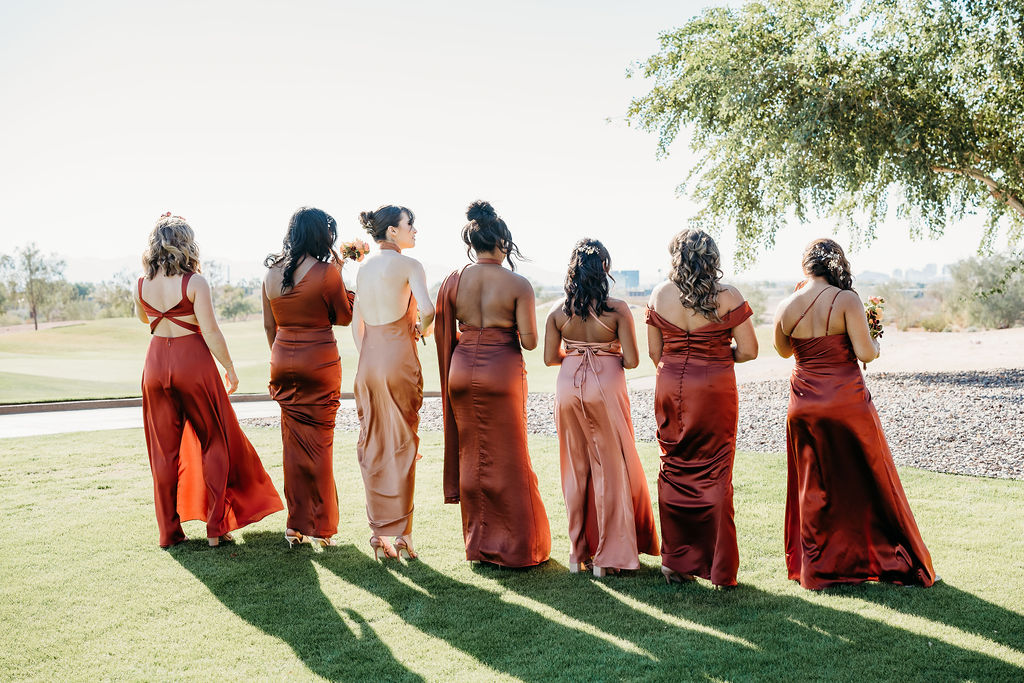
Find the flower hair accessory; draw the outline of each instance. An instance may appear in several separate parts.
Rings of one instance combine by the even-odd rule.
[[[168,211],[160,215],[159,219],[170,218],[175,218],[180,220],[184,222],[188,222],[184,217],[177,215],[172,215],[170,211]]]

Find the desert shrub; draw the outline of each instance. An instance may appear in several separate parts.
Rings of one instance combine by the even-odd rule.
[[[952,280],[945,310],[961,325],[980,328],[1006,328],[1024,323],[1024,276],[1011,270],[1019,260],[1001,253],[964,259],[951,266]]]

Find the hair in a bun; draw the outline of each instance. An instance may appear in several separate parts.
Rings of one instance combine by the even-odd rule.
[[[469,222],[463,227],[462,238],[467,247],[467,255],[472,256],[471,251],[480,252],[490,252],[498,248],[504,254],[511,269],[515,271],[515,264],[513,259],[525,260],[514,241],[506,224],[497,214],[493,206],[488,201],[478,200],[470,204],[467,210],[467,218]]]
[[[415,215],[411,210],[403,206],[389,205],[383,205],[372,211],[364,211],[359,214],[359,222],[375,241],[380,242],[386,241],[388,228],[399,225],[403,213],[408,215],[410,226],[415,220]]]
[[[803,254],[802,263],[804,270],[807,274],[826,278],[830,284],[844,290],[852,290],[853,279],[850,265],[840,245],[832,239],[822,238],[813,241],[808,245]]]

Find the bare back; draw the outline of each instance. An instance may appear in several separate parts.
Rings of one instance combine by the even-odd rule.
[[[680,292],[677,286],[669,280],[657,286],[651,296],[651,306],[660,316],[682,330],[692,331],[713,322],[693,309],[684,306],[680,299]],[[737,289],[729,285],[720,285],[716,311],[720,318],[743,304],[743,298]]]
[[[863,305],[854,291],[841,289],[823,282],[813,280],[806,283],[799,289],[781,302],[776,312],[774,327],[775,347],[784,358],[792,354],[790,339],[804,339],[834,335],[847,335],[857,357],[866,363],[878,357],[879,347],[876,341],[871,338]]]
[[[516,327],[518,321],[517,314],[519,301],[527,289],[532,296],[533,289],[527,280],[521,276],[498,265],[488,264],[475,264],[467,267],[460,276],[456,302],[456,316],[459,321],[474,327],[490,327],[509,328]]]
[[[604,312],[599,316],[589,315],[585,321],[579,315],[567,316],[560,308],[554,312],[554,322],[559,329],[563,339],[585,342],[602,343],[612,342],[618,340],[618,328],[621,321],[622,315],[616,304],[625,306],[625,302],[615,299],[609,299],[607,303],[615,309],[610,312]]]
[[[142,298],[151,306],[159,311],[168,311],[177,305],[182,299],[182,275],[168,276],[158,272],[151,280],[143,277],[142,286]],[[156,336],[173,338],[195,334],[190,330],[182,327],[165,318],[158,323],[151,333]],[[196,294],[196,280],[194,276],[188,283],[186,296],[190,302],[195,302]],[[175,316],[180,321],[194,325],[200,324],[195,314]]]
[[[392,251],[383,251],[365,260],[360,266],[357,277],[356,309],[363,322],[370,325],[380,325],[394,322],[406,314],[411,293],[410,276],[413,264],[420,265],[414,259]]]

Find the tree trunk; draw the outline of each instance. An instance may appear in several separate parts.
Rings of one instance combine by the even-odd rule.
[[[1000,187],[997,181],[977,169],[969,168],[953,168],[938,166],[932,166],[933,172],[956,174],[982,182],[988,187],[991,196],[997,200],[1003,202],[1024,219],[1024,204],[1018,196]]]
[[[34,329],[38,332],[38,320],[37,309],[33,306],[31,309],[31,314],[34,324]]]

